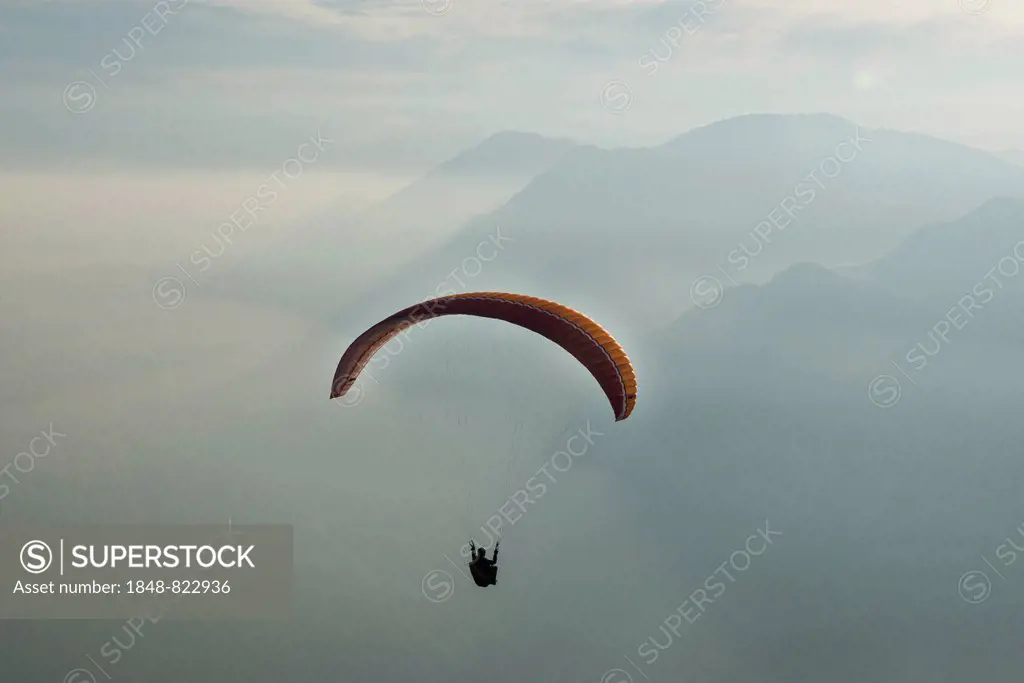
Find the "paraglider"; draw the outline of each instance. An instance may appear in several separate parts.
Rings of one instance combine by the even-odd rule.
[[[362,333],[345,351],[338,365],[332,384],[331,399],[343,396],[355,383],[360,373],[375,353],[395,336],[415,324],[435,318],[453,315],[464,315],[497,319],[531,330],[556,343],[576,358],[596,379],[612,407],[617,422],[628,418],[635,406],[637,387],[635,373],[628,357],[622,348],[608,332],[584,314],[552,301],[523,295],[498,292],[478,292],[457,294],[428,300],[394,313]]]
[[[598,382],[613,410],[616,422],[627,419],[635,407],[637,387],[635,372],[624,350],[608,332],[584,314],[553,301],[523,295],[498,292],[476,292],[450,295],[425,301],[397,312],[361,333],[344,352],[335,372],[330,395],[331,399],[343,396],[354,386],[360,374],[374,355],[394,337],[413,325],[444,316],[461,315],[497,319],[528,329],[559,345],[577,359]],[[468,564],[474,581],[480,587],[496,586],[498,543],[495,543],[493,558],[487,559],[485,547],[477,549],[472,539],[469,545],[472,559]]]

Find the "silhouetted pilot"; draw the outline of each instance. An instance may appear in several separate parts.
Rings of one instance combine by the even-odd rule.
[[[486,587],[492,585],[496,585],[497,567],[498,543],[495,544],[493,559],[486,558],[486,552],[484,548],[477,549],[472,539],[469,544],[472,553],[475,554],[474,560],[469,563],[470,571],[475,583],[481,587]]]

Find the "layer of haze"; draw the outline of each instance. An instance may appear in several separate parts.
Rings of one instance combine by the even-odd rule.
[[[25,621],[0,624],[3,680],[32,681],[130,681],[448,681],[474,676],[504,681],[798,681],[1019,680],[1024,580],[1014,547],[1024,548],[1021,441],[1024,263],[1024,9],[988,0],[836,3],[788,0],[509,2],[312,0],[0,1],[0,466],[17,476],[0,503],[0,522],[284,523],[295,526],[294,611],[280,622],[148,622],[134,638],[121,621]],[[449,291],[511,290],[556,299],[592,315],[624,344],[638,370],[640,399],[631,419],[617,424],[592,378],[564,351],[522,330],[476,319],[443,319],[382,351],[350,404],[326,399],[339,354],[361,330],[408,303]],[[532,503],[503,529],[500,584],[483,592],[461,576],[460,547],[470,535],[490,545],[484,523],[533,477]],[[67,436],[28,472],[13,469],[14,456],[48,425]],[[737,551],[768,524],[773,543],[747,567]],[[714,573],[726,589],[699,609],[684,601]],[[555,453],[589,427],[593,442],[569,467]]]

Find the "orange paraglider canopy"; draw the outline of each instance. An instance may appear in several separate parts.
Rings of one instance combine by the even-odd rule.
[[[428,300],[397,312],[365,331],[350,345],[341,358],[332,383],[331,399],[343,396],[352,386],[365,366],[377,351],[396,335],[414,324],[434,318],[453,315],[465,315],[502,320],[536,332],[562,347],[583,364],[598,382],[613,408],[617,422],[626,419],[635,406],[637,387],[635,374],[627,354],[608,332],[584,314],[553,301],[522,295],[497,292],[479,292],[458,294]]]

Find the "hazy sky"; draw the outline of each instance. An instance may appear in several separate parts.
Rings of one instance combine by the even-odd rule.
[[[459,0],[185,0],[1,0],[0,17],[0,160],[6,167],[128,165],[224,168],[272,164],[319,126],[338,143],[330,165],[392,172],[424,169],[499,129],[523,129],[610,146],[656,143],[695,126],[747,112],[831,112],[866,125],[924,132],[988,148],[1024,147],[1020,74],[1024,72],[1024,9],[1004,0],[815,1],[809,0],[724,0],[661,2],[655,0],[469,1]],[[633,100],[627,111],[612,116],[600,105],[601,88],[615,79],[627,83]],[[72,108],[94,107],[85,114],[71,114],[61,101],[67,86],[78,81],[66,98]],[[652,60],[652,50],[664,60],[655,73],[639,64]]]

